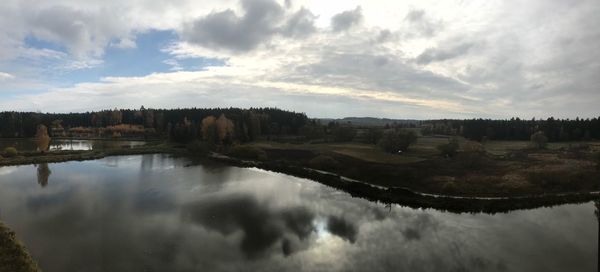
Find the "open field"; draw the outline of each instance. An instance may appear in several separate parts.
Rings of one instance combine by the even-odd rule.
[[[332,153],[344,155],[369,162],[397,164],[417,162],[425,159],[408,153],[402,156],[383,152],[377,147],[378,146],[358,143],[331,143],[309,144],[293,144],[270,142],[258,142],[249,144],[249,145],[260,148],[265,149],[292,150],[301,150],[308,151],[320,154],[330,154]]]
[[[453,157],[442,157],[437,149],[438,145],[448,143],[448,137],[419,137],[417,143],[411,145],[408,151],[401,154],[392,154],[384,152],[374,145],[355,143],[285,144],[272,142],[260,142],[248,144],[249,146],[262,149],[267,152],[268,161],[282,161],[286,163],[328,171],[376,185],[387,187],[400,187],[427,193],[472,196],[519,196],[569,192],[586,192],[600,190],[600,186],[595,182],[600,176],[600,172],[592,158],[594,152],[600,151],[600,142],[580,142],[550,143],[546,149],[531,149],[529,141],[489,141],[483,145],[485,152],[471,152],[463,150],[467,141],[463,138],[458,138],[460,146],[458,154]]]
[[[340,143],[296,144],[272,142],[260,142],[250,143],[249,145],[265,149],[296,150],[304,150],[323,154],[334,153],[344,155],[369,162],[391,164],[399,164],[412,163],[422,161],[437,155],[439,152],[436,148],[438,145],[448,143],[448,137],[419,137],[417,143],[411,145],[408,151],[402,154],[393,154],[385,152],[375,145],[351,142],[345,143]]]
[[[484,144],[485,150],[489,153],[495,155],[504,155],[512,151],[522,150],[527,148],[531,145],[529,141],[489,141]],[[570,146],[575,146],[583,144],[588,144],[593,151],[600,151],[600,141],[591,141],[589,142],[554,142],[548,143],[547,149],[552,150],[557,150],[563,148],[567,148]]]
[[[448,143],[450,137],[440,136],[420,136],[416,143],[412,144],[407,151],[402,154],[392,154],[384,152],[374,145],[351,142],[347,143],[292,144],[288,143],[270,142],[257,142],[249,144],[256,147],[270,149],[293,150],[305,150],[313,152],[326,153],[335,153],[344,155],[370,162],[393,164],[413,163],[439,156],[439,152],[437,146]],[[530,141],[488,141],[483,144],[485,151],[491,155],[502,156],[514,151],[524,150],[530,148]],[[589,142],[565,142],[549,143],[547,149],[552,151],[569,148],[571,146],[578,146],[584,144],[589,145],[591,151],[600,151],[600,141],[591,141]],[[467,140],[461,137],[458,137],[461,149]]]

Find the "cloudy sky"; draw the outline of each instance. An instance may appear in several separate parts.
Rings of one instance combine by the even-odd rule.
[[[112,108],[138,108],[142,105],[155,108],[192,107],[275,107],[304,112],[313,117],[371,116],[401,118],[544,117],[592,117],[600,115],[600,4],[597,0],[386,1],[260,0],[2,0],[0,4],[0,110],[20,110],[50,112],[84,111]]]

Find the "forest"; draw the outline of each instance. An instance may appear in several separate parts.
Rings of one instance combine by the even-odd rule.
[[[250,141],[261,135],[280,135],[295,134],[307,123],[308,119],[305,114],[281,110],[273,108],[252,108],[248,109],[230,108],[221,108],[203,109],[197,108],[175,109],[147,109],[143,107],[137,110],[119,109],[80,113],[48,113],[26,112],[0,112],[0,138],[12,138],[35,137],[38,125],[43,125],[49,128],[50,137],[142,137],[169,138],[183,142],[200,137],[202,132],[202,123],[206,126],[217,125],[216,120],[225,125],[220,127],[222,136],[242,142]]]
[[[450,135],[459,135],[469,139],[478,141],[493,140],[529,140],[532,134],[539,131],[544,133],[550,142],[583,141],[588,141],[594,139],[600,139],[600,118],[584,119],[556,119],[551,117],[545,120],[525,120],[518,118],[513,118],[505,120],[479,119],[455,120],[437,120],[423,121],[421,124],[421,132],[425,135],[437,134]]]
[[[297,136],[306,140],[315,140],[322,139],[335,142],[347,142],[354,141],[370,143],[377,143],[387,130],[419,129],[421,135],[453,135],[476,141],[501,140],[528,141],[535,132],[542,132],[550,142],[587,141],[600,138],[600,118],[584,119],[556,119],[551,117],[545,120],[512,118],[503,120],[481,119],[454,120],[450,119],[414,121],[408,122],[402,120],[394,121],[387,118],[385,124],[366,125],[361,120],[366,118],[355,118],[351,121],[345,120],[309,119],[305,114],[273,108],[219,108],[147,109],[142,106],[140,109],[118,109],[79,113],[50,113],[6,111],[0,113],[0,138],[27,138],[35,136],[39,125],[47,126],[50,137],[88,137],[118,138],[122,137],[137,138],[167,138],[179,142],[186,142],[198,139],[217,139],[220,143],[235,142],[245,143],[256,140],[260,137],[264,138],[290,136]]]

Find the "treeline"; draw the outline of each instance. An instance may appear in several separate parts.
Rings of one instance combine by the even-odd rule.
[[[54,137],[78,135],[97,136],[118,136],[137,135],[163,137],[167,137],[181,141],[186,141],[201,137],[201,124],[207,117],[218,118],[222,116],[231,122],[232,128],[228,136],[242,142],[253,140],[262,135],[289,135],[297,134],[302,127],[307,123],[308,119],[304,113],[291,112],[273,108],[252,108],[248,109],[230,108],[216,108],[206,109],[196,108],[174,109],[147,109],[143,107],[137,110],[125,109],[119,109],[80,113],[47,113],[25,112],[0,112],[0,137],[6,138],[21,137],[34,137],[38,125],[42,124],[49,128],[50,136]]]
[[[421,131],[425,135],[431,134],[460,135],[466,138],[479,141],[484,140],[530,140],[531,134],[542,131],[549,141],[555,142],[566,141],[583,141],[587,140],[600,139],[600,118],[584,119],[555,119],[551,117],[545,120],[526,120],[515,118],[508,120],[475,119],[463,120],[439,120],[423,121]]]

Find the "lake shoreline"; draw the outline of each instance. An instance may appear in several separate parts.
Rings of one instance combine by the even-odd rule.
[[[222,155],[215,155],[210,158],[233,166],[249,168],[256,168],[311,180],[345,192],[355,197],[388,204],[396,204],[413,208],[433,209],[458,213],[502,213],[517,210],[556,206],[556,205],[582,203],[600,199],[600,192],[595,191],[585,192],[568,192],[557,194],[518,196],[486,197],[441,195],[436,195],[419,192],[406,188],[386,188],[359,181],[353,180],[337,174],[304,167],[291,166],[281,162],[264,162],[243,160]]]
[[[558,193],[521,195],[512,195],[500,194],[491,196],[436,194],[422,192],[406,187],[386,187],[346,177],[334,172],[319,170],[279,160],[268,160],[264,161],[252,160],[245,160],[216,153],[208,156],[197,156],[180,147],[164,144],[148,146],[125,149],[115,149],[99,151],[54,151],[41,154],[37,152],[26,152],[15,158],[5,158],[0,161],[0,166],[8,166],[76,161],[96,160],[111,156],[154,154],[167,154],[188,157],[203,161],[210,160],[233,166],[249,168],[253,167],[265,170],[308,179],[348,193],[353,196],[388,204],[398,204],[415,208],[430,208],[460,213],[465,212],[475,213],[479,212],[492,213],[534,208],[564,204],[588,202],[600,198],[600,193],[596,191],[562,192]]]
[[[185,154],[185,151],[163,146],[144,146],[144,147],[124,149],[109,149],[100,151],[88,150],[81,151],[77,150],[73,151],[54,151],[42,153],[38,152],[21,152],[18,156],[11,158],[5,158],[0,160],[0,167],[5,166],[11,166],[46,163],[55,163],[71,161],[81,161],[101,159],[110,156],[132,155],[155,154],[167,153],[172,154]]]

